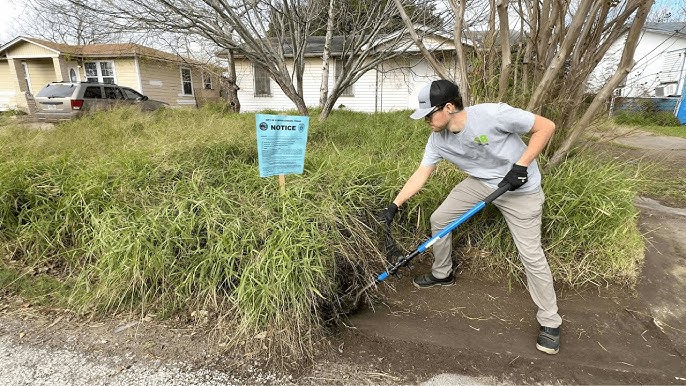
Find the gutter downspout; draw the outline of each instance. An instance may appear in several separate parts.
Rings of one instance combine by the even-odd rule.
[[[681,55],[683,55],[681,68],[679,72],[679,80],[677,84],[677,88],[681,90],[681,97],[678,102],[675,108],[673,115],[679,119],[682,124],[686,124],[686,108],[684,108],[684,100],[686,97],[686,79],[684,76],[684,69],[686,62],[686,50],[685,48]]]

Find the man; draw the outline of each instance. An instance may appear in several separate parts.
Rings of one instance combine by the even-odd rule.
[[[453,163],[469,175],[458,184],[430,217],[433,236],[437,234],[452,221],[467,211],[497,188],[509,183],[511,189],[493,202],[503,215],[513,237],[526,273],[528,289],[533,300],[538,307],[537,317],[540,327],[536,348],[546,353],[555,354],[559,351],[561,318],[558,313],[552,275],[541,245],[541,222],[544,197],[541,187],[541,175],[535,160],[553,135],[555,124],[544,117],[501,103],[490,103],[464,107],[458,86],[447,80],[437,80],[419,91],[419,107],[410,117],[414,119],[424,119],[432,128],[420,166],[407,181],[395,199],[381,214],[389,226],[399,207],[421,189],[440,160],[446,160]],[[448,286],[454,283],[451,254],[452,238],[450,234],[433,244],[434,261],[430,273],[414,278],[413,284],[420,289],[435,286]],[[530,132],[528,146],[519,136]]]

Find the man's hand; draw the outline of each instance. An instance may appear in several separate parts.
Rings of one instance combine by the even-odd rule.
[[[516,164],[514,164],[511,170],[507,173],[503,179],[498,185],[499,188],[509,183],[510,185],[510,191],[514,191],[526,183],[528,179],[527,167]]]
[[[392,202],[383,210],[381,214],[381,218],[386,224],[390,226],[398,209],[398,206],[394,203]]]

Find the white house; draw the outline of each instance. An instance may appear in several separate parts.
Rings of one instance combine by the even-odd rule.
[[[642,33],[634,55],[635,65],[627,77],[620,90],[617,90],[616,95],[632,97],[647,97],[680,96],[684,87],[684,80],[686,76],[686,22],[672,22],[668,23],[646,23]],[[607,53],[591,76],[589,83],[589,89],[596,90],[613,74],[621,57],[627,34],[613,43]]]
[[[415,45],[408,42],[409,50],[398,58],[383,63],[366,73],[336,101],[335,108],[345,108],[362,112],[381,112],[416,108],[418,91],[421,87],[437,77],[433,69],[422,57]],[[252,64],[246,57],[236,57],[237,84],[240,88],[237,94],[241,104],[241,111],[257,111],[266,109],[287,110],[296,108],[293,103],[263,69]],[[304,77],[303,92],[305,103],[308,107],[316,107],[319,101],[322,72],[322,61],[323,37],[313,37],[308,40]],[[456,73],[455,51],[452,35],[434,33],[423,38],[423,43],[441,59],[454,77]],[[340,67],[338,65],[342,50],[342,38],[335,37],[331,46],[331,59],[329,69],[329,88],[333,87]]]

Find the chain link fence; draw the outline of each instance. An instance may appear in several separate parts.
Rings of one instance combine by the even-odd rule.
[[[680,97],[626,97],[614,96],[611,101],[610,106],[610,113],[614,116],[621,112],[650,113],[667,112],[675,114],[679,103]]]
[[[610,100],[609,107],[609,115],[614,118],[617,123],[628,124],[650,125],[665,126],[676,126],[681,125],[685,122],[678,117],[680,108],[681,97],[625,97],[615,96]]]

